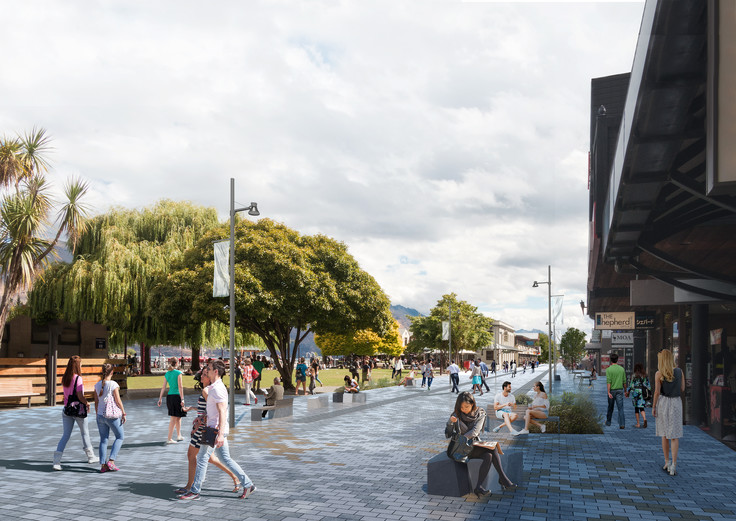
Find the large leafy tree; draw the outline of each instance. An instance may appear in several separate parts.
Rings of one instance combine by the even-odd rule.
[[[561,355],[566,366],[569,366],[573,365],[583,358],[585,351],[585,341],[586,333],[583,332],[575,328],[569,328],[563,335],[560,341],[560,347]]]
[[[205,321],[176,327],[151,315],[147,306],[148,295],[155,282],[169,271],[171,264],[210,230],[220,226],[215,209],[196,206],[186,202],[175,202],[163,200],[143,210],[115,208],[92,219],[86,232],[80,236],[73,263],[52,265],[30,296],[31,311],[36,315],[45,314],[70,321],[89,320],[108,325],[111,330],[110,342],[114,346],[127,346],[129,342],[138,342],[141,346],[144,372],[150,372],[150,345],[162,343],[188,344],[193,350],[195,369],[201,344],[209,340],[219,344],[227,339],[227,332],[218,324],[209,324]]]
[[[81,236],[87,228],[87,216],[88,210],[83,201],[88,188],[86,183],[79,180],[69,180],[64,189],[65,200],[56,206],[50,196],[46,176],[49,166],[46,155],[50,149],[50,141],[44,129],[35,129],[31,132],[14,138],[0,137],[0,189],[3,193],[0,203],[0,286],[2,290],[0,297],[0,342],[12,305],[18,302],[21,295],[32,288],[38,274],[56,255],[55,250],[65,234],[68,248],[75,251]],[[52,217],[56,209],[56,220]]]
[[[315,335],[315,341],[324,356],[345,356],[350,355],[371,356],[377,354],[384,354],[391,357],[400,355],[404,350],[399,333],[399,324],[395,319],[389,331],[382,338],[370,329],[361,330],[346,334],[334,333],[327,333]]]
[[[539,360],[541,363],[545,363],[549,362],[549,336],[544,333],[539,333],[539,341],[538,339],[540,349],[540,353]]]
[[[452,350],[454,354],[460,350],[477,351],[491,344],[493,337],[492,329],[493,323],[492,319],[478,312],[476,307],[464,301],[459,301],[455,292],[442,297],[430,312],[429,316],[409,317],[412,323],[410,328],[413,338],[407,349],[413,352],[419,352],[424,349],[438,350],[442,352],[447,352],[449,342],[442,340],[442,322],[449,319],[450,307],[452,312],[451,325]]]
[[[322,235],[306,236],[268,219],[262,219],[257,222],[242,220],[237,223],[235,237],[235,292],[236,326],[240,331],[257,334],[268,349],[287,388],[293,388],[291,378],[299,345],[308,334],[346,333],[369,328],[378,336],[385,335],[393,322],[388,298],[374,279],[361,269],[344,244]],[[214,257],[212,242],[229,238],[229,227],[223,226],[206,236],[185,254],[174,270],[161,280],[149,299],[151,314],[182,325],[200,323],[206,320],[218,320],[224,324],[229,323],[229,311],[225,308],[228,298],[212,296]]]

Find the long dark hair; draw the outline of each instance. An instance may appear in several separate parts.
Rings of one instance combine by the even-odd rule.
[[[460,418],[461,412],[461,404],[468,403],[472,405],[471,413],[467,413],[471,416],[475,414],[477,409],[477,405],[475,399],[471,393],[466,391],[459,394],[456,400],[454,411],[455,418]]]
[[[540,392],[542,392],[546,393],[543,383],[540,380],[539,382],[538,380],[537,385],[539,388]]]
[[[74,355],[69,358],[66,369],[62,378],[62,386],[67,387],[71,386],[73,382],[72,379],[75,375],[81,375],[81,359],[78,355]]]

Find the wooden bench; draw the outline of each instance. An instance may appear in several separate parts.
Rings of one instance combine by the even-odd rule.
[[[281,418],[293,416],[293,400],[289,399],[290,400],[279,400],[276,404],[271,406],[267,405],[260,407],[251,407],[251,421],[261,421],[267,419]],[[263,415],[264,411],[266,413],[265,418]]]
[[[35,396],[42,396],[42,393],[33,392],[31,379],[25,378],[2,378],[0,381],[0,398],[28,398],[27,406],[30,408],[31,404],[31,398]]]

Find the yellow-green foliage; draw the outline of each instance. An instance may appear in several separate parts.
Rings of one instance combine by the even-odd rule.
[[[395,320],[393,325],[386,335],[382,338],[370,329],[363,329],[350,334],[324,333],[315,335],[315,342],[325,356],[351,355],[352,354],[364,356],[368,355],[383,354],[394,356],[400,355],[403,351],[399,334],[399,324]]]

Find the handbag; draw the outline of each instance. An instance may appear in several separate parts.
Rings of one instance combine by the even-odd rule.
[[[466,463],[471,452],[472,452],[474,440],[459,433],[459,426],[455,421],[453,434],[448,445],[447,452],[448,457],[460,463]]]
[[[104,418],[111,419],[116,419],[122,417],[122,410],[118,406],[111,392],[109,392],[105,399],[105,408],[103,414]]]
[[[201,442],[202,443],[209,446],[215,447],[216,443],[216,439],[218,435],[219,429],[215,427],[205,427],[205,429],[202,437]]]
[[[87,416],[87,409],[86,405],[81,403],[78,398],[76,392],[79,376],[77,376],[72,387],[72,391],[68,397],[65,406],[63,410],[66,415],[71,417],[86,418]]]
[[[206,424],[207,415],[198,415],[193,421],[191,433],[191,437],[195,436],[196,432],[203,428]]]

